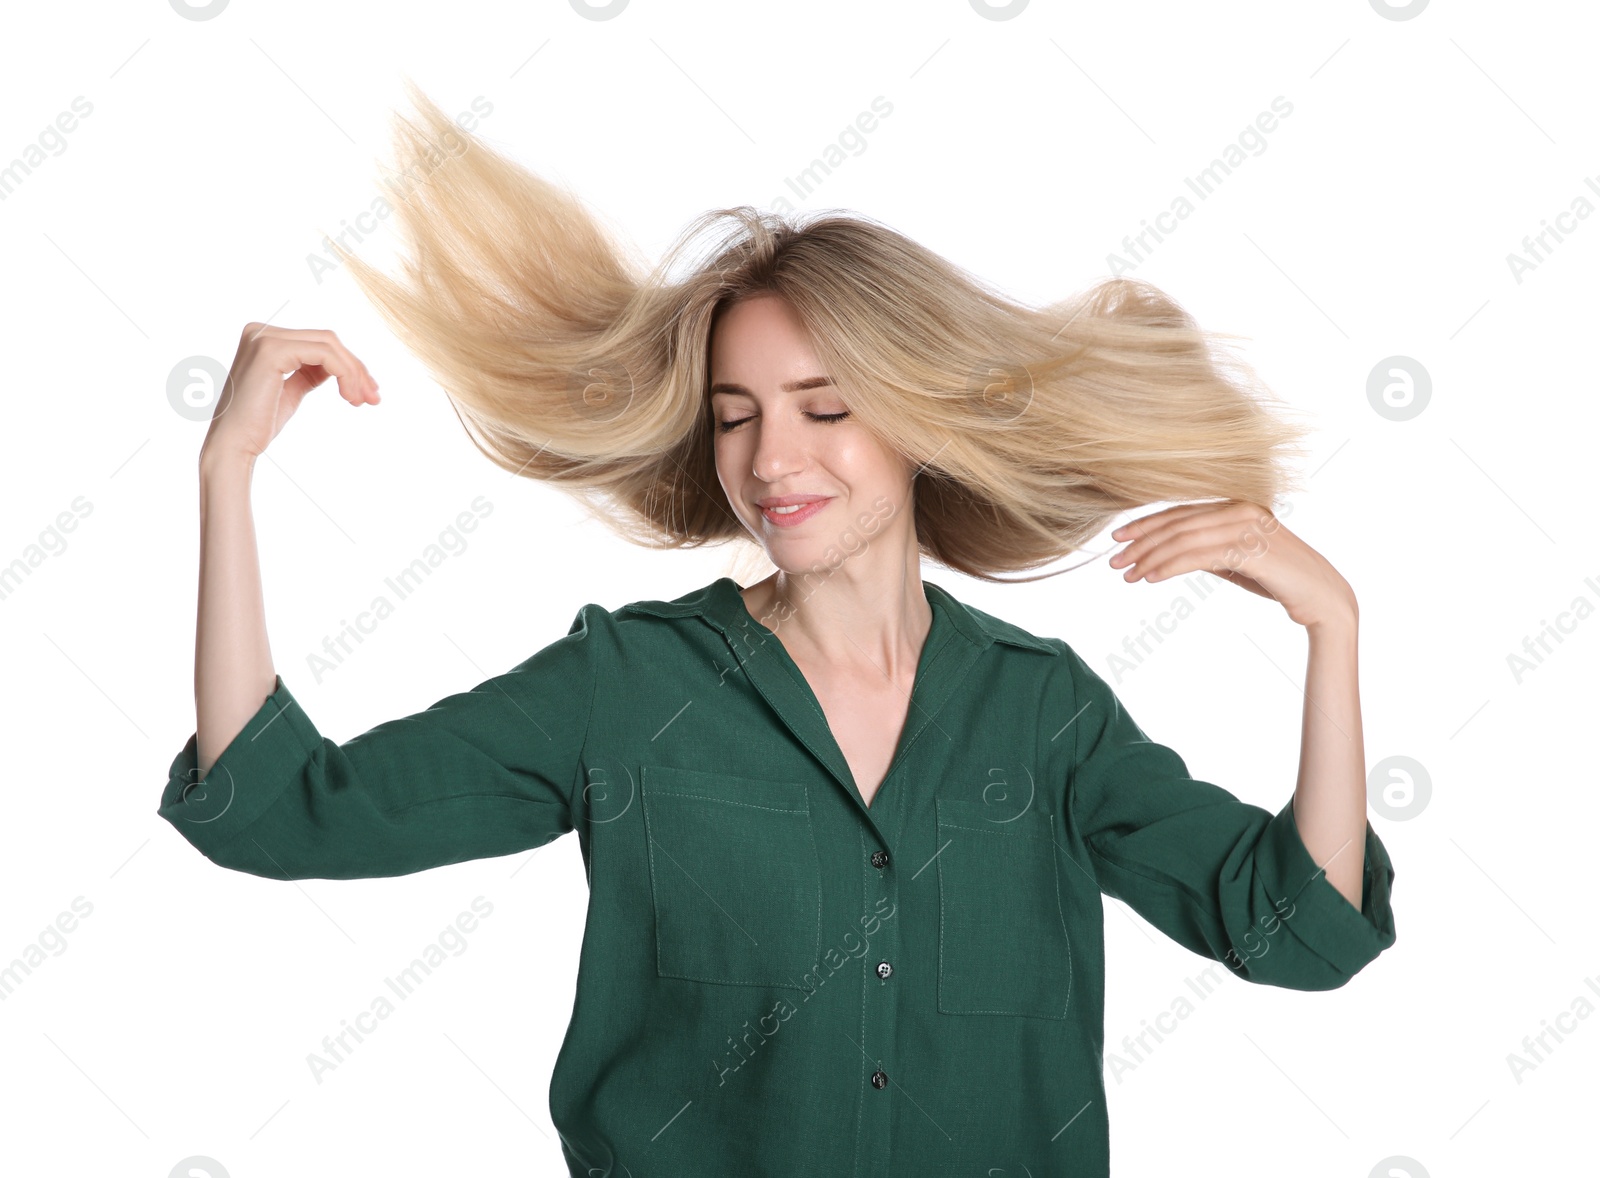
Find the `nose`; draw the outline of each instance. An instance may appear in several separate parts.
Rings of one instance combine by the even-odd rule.
[[[807,462],[803,433],[798,422],[780,421],[774,414],[764,414],[753,426],[759,431],[753,459],[753,473],[759,479],[768,483],[778,482],[791,473],[804,469]]]

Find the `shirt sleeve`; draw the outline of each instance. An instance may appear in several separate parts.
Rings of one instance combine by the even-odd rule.
[[[1103,679],[1067,647],[1074,688],[1074,760],[1068,801],[1102,892],[1122,900],[1174,940],[1197,953],[1223,962],[1243,980],[1304,991],[1339,988],[1396,940],[1390,900],[1394,871],[1386,849],[1369,824],[1365,828],[1362,904],[1358,911],[1327,879],[1301,841],[1290,800],[1276,813],[1243,801],[1217,785],[1192,778],[1177,752],[1148,738]]]
[[[322,735],[279,674],[273,691],[200,780],[194,734],[173,760],[158,812],[207,858],[222,867],[273,879],[393,877],[471,859],[500,856],[540,846],[573,828],[572,797],[598,679],[602,642],[591,626],[606,616],[600,606],[585,605],[567,634],[506,672],[408,717],[386,721],[340,745]]]

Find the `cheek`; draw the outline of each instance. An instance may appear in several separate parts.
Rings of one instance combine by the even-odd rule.
[[[735,491],[741,480],[741,473],[749,475],[751,458],[748,444],[741,436],[744,431],[740,430],[712,442],[712,457],[717,479],[725,491]]]
[[[841,440],[833,451],[836,472],[857,485],[884,488],[902,485],[908,477],[908,472],[904,470],[904,462],[895,455],[886,451],[872,438],[859,434]]]
[[[719,432],[713,437],[711,445],[713,461],[719,467],[729,465],[730,458],[738,449],[740,442],[738,433],[724,435]]]

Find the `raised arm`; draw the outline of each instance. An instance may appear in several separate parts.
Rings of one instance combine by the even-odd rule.
[[[328,331],[295,332],[252,323],[247,327],[200,457],[202,542],[196,661],[196,730],[171,763],[157,813],[214,863],[238,871],[275,879],[387,877],[537,847],[573,828],[574,799],[593,701],[615,635],[608,612],[586,604],[567,633],[505,673],[340,743],[324,737],[271,664],[249,500],[253,464],[306,394],[332,374],[351,404],[377,403],[376,386],[359,361]]]
[[[1322,869],[1329,884],[1356,910],[1362,909],[1366,862],[1366,776],[1358,684],[1357,643],[1359,609],[1354,590],[1332,563],[1286,526],[1276,513],[1251,503],[1226,500],[1219,503],[1183,504],[1128,522],[1111,535],[1131,542],[1109,560],[1112,567],[1125,569],[1124,580],[1160,581],[1202,568],[1282,607],[1289,619],[1306,629],[1309,643],[1299,776],[1289,812],[1305,849]]]
[[[197,778],[203,777],[275,688],[276,676],[268,644],[260,572],[250,500],[250,487],[255,461],[282,428],[307,393],[334,374],[342,396],[353,405],[378,403],[377,385],[364,366],[329,330],[287,330],[254,322],[245,327],[200,453],[200,550],[195,662]]]
[[[1072,719],[1061,741],[1071,740],[1067,778],[1068,813],[1101,891],[1122,900],[1174,940],[1197,953],[1224,962],[1243,980],[1295,989],[1322,990],[1341,986],[1396,941],[1390,897],[1394,873],[1387,849],[1364,819],[1358,904],[1352,904],[1315,861],[1297,822],[1292,797],[1276,812],[1242,800],[1219,785],[1193,778],[1178,752],[1149,738],[1110,687],[1068,646],[1063,671],[1052,693],[1050,711]]]

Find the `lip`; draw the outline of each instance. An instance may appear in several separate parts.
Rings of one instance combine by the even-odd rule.
[[[808,493],[793,494],[761,498],[755,501],[758,507],[763,509],[809,503],[827,498],[821,495]]]
[[[820,512],[832,501],[831,497],[811,495],[791,495],[759,500],[763,517],[772,526],[782,528],[794,527]],[[775,514],[771,508],[796,505],[800,505],[798,510],[785,514]]]

